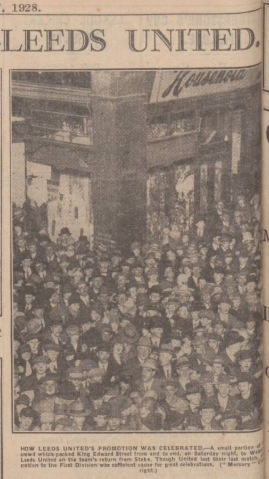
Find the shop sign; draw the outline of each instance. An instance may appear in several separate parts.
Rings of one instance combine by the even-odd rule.
[[[190,98],[206,95],[211,95],[215,93],[224,93],[248,87],[257,84],[260,80],[261,72],[259,67],[245,69],[220,69],[190,70],[162,71],[156,73],[150,100],[150,103],[160,103],[179,99]]]

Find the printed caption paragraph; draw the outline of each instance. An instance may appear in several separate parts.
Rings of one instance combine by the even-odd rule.
[[[96,468],[100,468],[104,469],[113,468],[136,468],[139,473],[158,473],[159,470],[177,467],[225,467],[229,468],[240,467],[248,468],[255,464],[260,464],[262,460],[262,446],[260,442],[257,446],[213,446],[206,448],[200,445],[194,446],[175,445],[154,447],[146,446],[57,446],[29,446],[21,447],[21,468]]]

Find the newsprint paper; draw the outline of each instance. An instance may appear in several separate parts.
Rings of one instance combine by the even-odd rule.
[[[268,457],[269,403],[269,283],[269,195],[269,7],[260,0],[200,1],[179,0],[165,4],[158,0],[148,2],[58,1],[41,3],[0,3],[1,210],[0,427],[0,479],[140,478],[175,478],[260,479],[269,478],[266,468]]]

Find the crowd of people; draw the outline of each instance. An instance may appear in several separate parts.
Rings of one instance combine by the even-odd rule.
[[[239,194],[231,206],[219,201],[209,216],[197,218],[191,228],[184,228],[184,223],[171,225],[170,231],[162,241],[141,243],[137,237],[132,244],[112,249],[101,243],[92,249],[86,236],[73,238],[67,227],[62,228],[56,243],[22,209],[15,206],[13,217],[13,281],[14,427],[16,431],[112,431],[192,431],[253,430],[262,425],[262,407],[261,316],[260,293],[261,288],[260,207],[258,194],[249,199]]]

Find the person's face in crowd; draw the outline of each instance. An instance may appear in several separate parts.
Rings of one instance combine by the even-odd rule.
[[[42,320],[44,316],[44,309],[42,308],[34,308],[34,312],[35,318]]]
[[[25,303],[27,306],[32,304],[35,298],[35,296],[31,294],[26,294],[25,297]]]
[[[234,216],[234,220],[237,225],[240,226],[242,222],[242,215],[240,211],[235,211]]]
[[[151,329],[151,333],[152,337],[160,338],[161,340],[163,333],[163,328],[159,327],[154,327],[152,328]]]
[[[205,344],[201,342],[197,342],[194,346],[194,348],[197,354],[202,355],[206,354],[205,353]]]
[[[111,264],[112,268],[116,268],[120,263],[121,261],[121,257],[117,255],[113,255],[111,259]]]
[[[103,293],[101,294],[100,295],[100,301],[103,306],[106,306],[108,304],[109,300],[109,295],[107,293]]]
[[[214,408],[203,408],[200,413],[201,415],[201,419],[204,424],[209,425],[212,421],[214,418],[216,413],[215,412]]]
[[[17,354],[20,347],[20,342],[15,340],[13,345],[15,353]]]
[[[122,274],[120,274],[117,279],[117,284],[119,288],[124,288],[127,282],[127,278]]]
[[[52,362],[57,361],[59,354],[59,352],[51,349],[47,351],[47,356]]]
[[[207,246],[204,246],[200,248],[200,254],[203,259],[206,258],[206,257],[208,250]]]
[[[70,339],[71,343],[78,343],[80,336],[79,332],[74,332],[70,335]]]
[[[18,237],[22,235],[22,230],[21,226],[17,225],[16,225],[14,229],[15,233],[16,236]]]
[[[246,285],[247,281],[247,279],[245,275],[241,275],[243,276],[239,276],[237,279],[237,281],[240,287],[244,287]]]
[[[238,206],[241,208],[244,208],[246,205],[246,201],[244,196],[243,195],[239,195],[237,199]]]
[[[38,339],[39,338],[35,338],[33,339],[29,341],[28,340],[28,344],[30,348],[32,353],[34,354],[38,352],[39,347],[40,343]]]
[[[250,318],[246,321],[246,326],[248,331],[253,331],[255,330],[255,326],[256,326],[255,320],[254,320]]]
[[[19,419],[19,421],[21,429],[25,430],[29,430],[33,423],[33,417],[23,416],[25,415],[20,415],[18,419]]]
[[[217,386],[218,391],[219,395],[223,398],[225,398],[229,395],[230,391],[230,385],[227,383],[219,383]]]
[[[81,328],[83,333],[87,332],[90,328],[91,330],[92,324],[89,320],[88,322],[83,322],[83,324],[81,324]]]
[[[16,409],[15,407],[17,415],[20,416],[21,411],[26,407],[26,405],[21,403],[17,403],[19,404],[16,404]]]
[[[174,281],[175,277],[175,274],[172,268],[171,267],[167,267],[166,269],[165,267],[164,275],[165,279],[167,279],[169,281]]]
[[[108,416],[99,414],[95,416],[94,420],[96,423],[97,427],[105,427],[107,424],[107,417]]]
[[[37,263],[35,267],[38,274],[43,273],[45,271],[45,267],[44,263]]]
[[[48,432],[52,431],[53,424],[54,423],[49,421],[47,422],[42,422],[41,425],[41,431],[44,432]]]
[[[196,224],[197,229],[201,230],[202,229],[205,227],[205,223],[202,219],[200,222],[199,220]]]
[[[135,303],[137,299],[137,291],[136,287],[132,287],[129,289],[129,293],[131,298]]]
[[[248,261],[248,257],[246,256],[244,256],[240,255],[239,258],[239,262],[240,268],[242,268],[246,265]]]
[[[87,278],[91,278],[93,273],[93,268],[91,267],[87,267],[83,270],[85,271],[85,275]]]
[[[130,271],[130,267],[129,265],[125,265],[121,267],[122,271],[122,272],[125,277],[128,278]]]
[[[71,418],[74,422],[76,426],[80,429],[83,428],[85,421],[85,416],[71,416]]]
[[[201,290],[206,286],[207,282],[204,278],[199,278],[198,281],[198,286],[199,290]]]
[[[53,325],[52,328],[52,334],[57,337],[59,338],[61,335],[63,331],[63,326],[59,324],[55,325]]]
[[[108,418],[108,426],[110,431],[115,431],[119,429],[121,425],[122,420],[120,419],[122,418],[114,417],[110,417],[112,418]]]
[[[238,423],[237,419],[235,418],[229,418],[231,419],[226,419],[221,423],[223,428],[223,430],[228,431],[233,431],[237,429]]]
[[[206,328],[208,330],[212,329],[211,328],[211,324],[212,320],[205,316],[204,316],[200,318],[200,320],[202,327]]]
[[[133,269],[134,275],[134,276],[139,278],[142,277],[143,273],[143,268],[141,267],[137,267]]]
[[[182,341],[182,346],[183,350],[187,350],[186,351],[190,348],[191,348],[192,342],[190,338],[188,337],[184,337]]]
[[[27,258],[23,260],[22,263],[23,268],[31,268],[32,264],[32,260],[29,258]]]
[[[35,254],[37,251],[37,245],[35,243],[31,243],[28,248],[28,249],[31,254]]]
[[[221,302],[219,305],[219,310],[220,314],[224,314],[224,315],[228,314],[231,307],[230,303],[225,302]]]
[[[222,364],[217,362],[214,362],[212,368],[213,374],[218,375],[222,374],[224,372],[224,368]]]
[[[139,257],[141,253],[141,249],[139,248],[134,248],[132,251],[134,254],[137,259]]]
[[[23,238],[19,238],[18,243],[19,248],[22,250],[26,249],[25,248],[26,242],[25,238],[21,237]]]
[[[241,304],[241,298],[239,297],[237,297],[233,299],[232,302],[233,309],[238,310]]]
[[[47,369],[47,364],[43,362],[40,362],[35,364],[34,369],[35,369],[37,374],[40,375],[44,375]]]
[[[160,351],[159,356],[160,365],[163,367],[168,366],[171,364],[172,359],[172,355],[168,352],[164,351]]]
[[[94,399],[92,399],[93,406],[95,410],[96,410],[100,409],[103,403],[103,395],[102,397]]]
[[[214,386],[213,384],[209,382],[206,382],[202,384],[202,386],[205,392],[207,397],[214,395]]]
[[[246,284],[246,289],[247,293],[251,293],[256,291],[256,285],[254,281],[251,281]]]
[[[181,344],[182,344],[180,339],[172,338],[174,339],[171,339],[170,343],[174,350],[179,350],[181,346]]]
[[[78,294],[82,296],[86,296],[88,293],[88,289],[86,284],[84,283],[82,283],[78,285],[77,290]]]
[[[107,351],[101,350],[100,352],[99,350],[97,354],[100,362],[106,364],[108,362],[110,355],[109,351]]]
[[[130,385],[129,383],[122,380],[119,385],[120,386],[120,390],[121,394],[126,394],[129,389],[130,389]]]
[[[101,260],[103,261],[100,261],[100,271],[102,274],[107,273],[109,265],[109,262],[105,260]]]
[[[93,285],[94,289],[99,290],[101,287],[103,283],[103,279],[101,277],[97,277],[93,279]]]
[[[158,283],[158,274],[153,273],[155,274],[151,274],[147,277],[149,277],[149,281],[152,283]]]
[[[173,315],[174,315],[177,309],[177,304],[175,303],[168,303],[166,307],[166,313],[172,316]]]
[[[217,351],[218,349],[219,343],[220,342],[214,339],[209,339],[208,344],[209,348],[213,350],[213,351]]]
[[[59,304],[60,300],[60,297],[58,292],[56,290],[52,295],[50,299],[50,302],[53,304]]]
[[[183,234],[182,239],[183,245],[186,246],[189,244],[189,236],[185,234]]]
[[[152,293],[150,295],[150,301],[155,304],[159,303],[160,301],[160,294],[156,292]]]
[[[173,400],[176,396],[176,387],[172,385],[166,385],[165,388],[165,396],[167,401],[169,401]]]
[[[151,348],[147,346],[138,346],[137,349],[137,353],[139,358],[143,360],[147,359],[149,357],[151,350]]]
[[[218,323],[214,325],[213,328],[214,333],[219,335],[221,337],[223,336],[225,329],[223,324],[219,323]]]
[[[69,265],[69,262],[65,260],[64,261],[60,261],[60,266],[62,271],[65,273],[67,272],[67,269]]]
[[[78,303],[72,303],[69,307],[70,312],[74,314],[77,314],[79,312],[80,308],[80,304]]]
[[[201,270],[199,266],[195,266],[194,268],[193,266],[193,269],[192,273],[194,277],[198,278],[200,275]]]
[[[142,370],[142,377],[143,381],[150,381],[154,378],[155,374],[155,370],[150,368],[145,368],[145,366]]]
[[[232,264],[233,260],[233,256],[231,255],[227,255],[225,258],[225,262],[226,266],[230,266]]]
[[[102,330],[101,337],[102,335],[102,340],[107,343],[109,343],[112,339],[112,337],[113,335],[111,331],[104,330],[103,332]]]
[[[252,359],[250,358],[245,358],[247,359],[243,359],[239,361],[240,367],[242,372],[249,372],[250,369],[252,365]]]
[[[123,343],[116,342],[114,345],[113,349],[113,353],[116,355],[121,355],[123,352],[124,348]]]
[[[217,203],[216,209],[217,209],[218,214],[222,215],[223,213],[224,207],[224,203],[220,201]]]
[[[30,360],[31,356],[31,352],[27,351],[25,352],[23,352],[21,356],[23,360],[28,361]]]
[[[190,377],[189,375],[190,381],[199,381],[201,376],[201,373],[196,369],[191,369],[190,372]]]
[[[14,400],[16,401],[19,397],[21,393],[20,387],[18,384],[14,386]]]
[[[176,253],[174,252],[175,251],[169,250],[166,255],[168,260],[172,262],[174,262],[176,259]]]
[[[56,394],[57,386],[56,382],[53,380],[48,380],[50,381],[46,381],[43,386],[46,394],[52,396]]]
[[[176,251],[177,257],[180,258],[183,256],[184,252],[183,248],[182,247],[178,247]]]
[[[183,378],[181,379],[189,380],[190,372],[190,367],[188,365],[184,365],[177,369],[177,373],[180,379]]]
[[[76,389],[79,389],[82,383],[82,379],[80,378],[71,378],[70,381]]]
[[[94,310],[92,310],[90,314],[91,318],[93,322],[97,322],[97,321],[101,320],[101,314],[98,312]]]
[[[139,392],[138,391],[134,391],[130,393],[130,398],[133,404],[138,406],[141,405],[142,401],[142,398]]]
[[[224,274],[219,272],[214,272],[213,276],[215,284],[221,284],[224,278]]]
[[[147,267],[149,268],[153,268],[155,267],[157,263],[156,264],[156,259],[154,258],[147,258],[145,261]]]
[[[185,319],[189,318],[189,312],[187,307],[185,306],[181,306],[178,311],[180,317]]]
[[[184,266],[183,271],[183,273],[186,277],[187,278],[186,281],[184,281],[183,282],[183,284],[187,284],[186,283],[189,277],[191,277],[191,268],[188,266]],[[183,280],[184,280],[184,278],[182,276],[183,275],[179,275],[181,276]]]
[[[202,393],[198,392],[196,393],[195,393],[187,395],[187,398],[188,400],[191,405],[196,407],[200,405],[201,401],[201,394]]]
[[[247,381],[243,382],[239,382],[238,384],[238,388],[242,396],[248,395],[251,391],[251,389],[252,385],[248,382]]]

